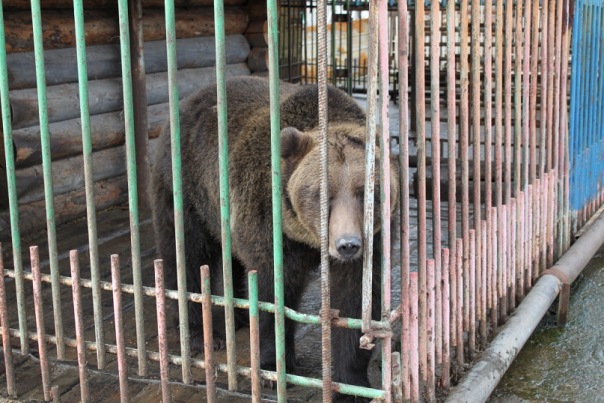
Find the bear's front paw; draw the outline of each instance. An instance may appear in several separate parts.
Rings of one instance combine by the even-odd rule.
[[[191,355],[195,355],[204,352],[204,339],[203,332],[192,331],[190,338],[191,342]],[[213,351],[216,351],[226,349],[226,341],[224,335],[214,333],[213,340]]]

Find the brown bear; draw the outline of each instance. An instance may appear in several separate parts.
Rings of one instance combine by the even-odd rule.
[[[232,241],[232,265],[236,296],[245,297],[246,271],[258,269],[259,300],[274,302],[271,181],[269,85],[266,79],[247,77],[227,80],[230,202]],[[318,128],[318,90],[316,85],[298,86],[282,83],[280,87],[283,243],[285,306],[296,310],[308,280],[320,263],[320,225],[319,182],[320,174]],[[330,208],[329,231],[329,252],[331,259],[331,305],[344,317],[360,318],[362,292],[363,210],[365,166],[365,114],[353,99],[335,87],[328,86],[329,198]],[[187,285],[189,292],[200,292],[200,264],[210,265],[212,293],[222,295],[222,270],[216,86],[210,86],[191,96],[181,104],[182,169]],[[152,195],[154,223],[159,252],[165,263],[168,288],[176,288],[176,271],[170,142],[169,127],[161,135],[154,166]],[[360,331],[334,327],[332,334],[332,349],[335,381],[369,387],[367,367],[371,352],[359,348]],[[261,313],[260,321],[261,365],[263,369],[275,369],[274,314]],[[373,317],[380,319],[380,295],[381,239],[379,231],[379,186],[376,186],[374,252]],[[192,343],[199,348],[203,344],[201,306],[193,303],[188,308]],[[287,320],[286,325],[286,359],[288,372],[295,367],[294,339],[295,322]],[[398,195],[398,171],[391,160],[391,205],[394,212]],[[224,309],[214,309],[215,338],[224,339]]]

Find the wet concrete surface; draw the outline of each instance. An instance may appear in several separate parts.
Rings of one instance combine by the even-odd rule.
[[[568,324],[564,327],[556,326],[553,313],[545,318],[517,357],[491,397],[490,402],[518,402],[539,401],[562,402],[604,402],[604,248],[590,263],[573,286]]]

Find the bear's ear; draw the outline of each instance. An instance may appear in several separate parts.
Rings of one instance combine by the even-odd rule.
[[[287,160],[298,160],[305,156],[310,151],[314,145],[314,141],[312,137],[306,133],[300,131],[293,127],[286,127],[280,132],[281,148],[281,158]]]

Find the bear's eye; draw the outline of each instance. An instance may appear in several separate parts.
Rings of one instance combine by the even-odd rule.
[[[355,191],[355,197],[362,201],[364,200],[364,188],[360,188]]]

